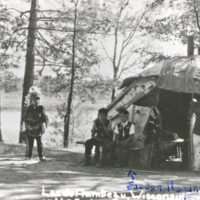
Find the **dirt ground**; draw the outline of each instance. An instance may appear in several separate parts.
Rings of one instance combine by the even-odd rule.
[[[0,143],[0,200],[13,200],[17,199],[28,200],[42,200],[46,200],[85,199],[167,199],[167,197],[162,195],[175,195],[168,199],[185,199],[200,199],[200,191],[197,192],[197,186],[200,190],[200,172],[160,171],[151,171],[126,168],[110,168],[106,167],[102,168],[96,168],[95,166],[83,167],[79,164],[83,161],[83,155],[84,148],[78,150],[74,149],[61,150],[45,149],[47,160],[46,162],[40,162],[37,157],[37,152],[34,148],[34,159],[30,161],[25,159],[25,145],[7,145],[3,143]],[[184,191],[178,192],[184,189],[184,186],[189,191],[191,186],[191,192],[189,192],[184,196]],[[127,187],[131,181],[134,181],[132,189],[129,191]],[[127,175],[130,170],[132,170],[130,176]],[[133,176],[134,180],[132,179],[131,175]],[[138,189],[135,188],[137,184]],[[194,194],[194,188],[196,192]]]

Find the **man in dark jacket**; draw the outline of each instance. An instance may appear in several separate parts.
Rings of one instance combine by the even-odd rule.
[[[105,108],[101,108],[98,112],[98,118],[94,121],[92,131],[91,129],[92,134],[91,136],[92,138],[86,141],[85,146],[85,161],[82,165],[82,166],[86,166],[90,164],[91,157],[91,153],[93,146],[96,146],[96,154],[99,154],[97,149],[101,146],[101,147],[105,145],[105,143],[106,143],[112,140],[112,133],[110,129],[109,130],[110,125],[110,121],[107,118],[107,109]],[[102,155],[100,155],[100,159],[102,159]],[[97,156],[99,155],[95,155]]]

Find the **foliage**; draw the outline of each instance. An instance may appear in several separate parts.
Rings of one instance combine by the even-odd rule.
[[[37,72],[41,77],[44,67],[49,67],[55,72],[56,77],[45,76],[36,84],[41,87],[44,93],[50,95],[54,94],[62,99],[65,98],[65,104],[62,108],[65,113],[66,109],[67,96],[69,92],[72,69],[72,61],[73,55],[75,55],[74,64],[75,73],[73,99],[82,102],[89,102],[94,104],[97,99],[107,99],[113,89],[115,97],[115,90],[119,84],[120,79],[124,74],[132,72],[140,68],[144,68],[148,65],[170,57],[159,48],[164,42],[168,42],[174,40],[186,44],[188,34],[194,34],[197,39],[196,46],[200,47],[199,26],[199,17],[198,12],[200,5],[200,0],[189,1],[183,0],[152,0],[132,1],[128,0],[104,1],[79,0],[79,4],[77,8],[77,15],[76,30],[74,27],[74,0],[68,1],[56,0],[61,5],[59,9],[47,10],[38,10],[37,24],[36,53],[36,61],[35,65],[43,67]],[[19,11],[13,8],[7,8],[0,3],[0,55],[1,75],[9,77],[2,79],[10,88],[17,80],[10,70],[14,67],[18,67],[19,63],[22,61],[26,51],[27,39],[28,19],[29,11]],[[109,63],[108,65],[113,71],[113,77],[107,77],[97,74],[91,74],[92,67],[105,60],[104,56],[101,60],[97,52],[101,46]],[[161,42],[156,47],[152,45],[156,41]],[[74,29],[77,35],[73,42]],[[71,114],[77,117],[78,114]],[[73,44],[75,51],[73,54]],[[74,106],[72,110],[74,113]]]
[[[19,89],[19,87],[20,79],[15,75],[14,74],[12,71],[4,70],[1,75],[1,82],[0,87],[1,91],[3,89],[6,93],[11,92],[18,91]]]
[[[105,77],[99,74],[96,74],[88,76],[80,78],[82,79],[78,79],[75,81],[74,90],[74,100],[81,102],[89,102],[94,104],[97,100],[105,100],[109,103],[109,96],[113,86],[114,88],[113,81],[109,77]],[[50,96],[54,95],[55,96],[62,101],[66,103],[67,96],[69,92],[69,81],[66,77],[65,75],[61,74],[55,77],[48,76],[44,76],[38,81],[37,86],[41,88],[43,94]],[[118,81],[115,86],[119,87],[120,83],[120,81]]]
[[[54,70],[58,75],[63,74],[69,79],[69,76],[71,72],[72,56],[73,23],[74,18],[73,3],[68,2],[69,7],[67,10],[66,8],[61,11],[55,12],[47,12],[48,16],[46,17],[38,17],[38,36],[37,38],[41,46],[48,51],[51,56],[46,59],[47,63],[46,65],[53,63],[54,65]],[[95,53],[95,49],[94,45],[95,39],[92,35],[88,34],[87,30],[92,26],[87,22],[91,21],[93,16],[90,10],[87,10],[86,3],[89,1],[81,1],[80,5],[78,9],[78,18],[76,28],[76,39],[75,43],[76,55],[75,61],[76,77],[74,78],[78,79],[83,76],[89,73],[89,67],[95,65],[98,61],[97,55]],[[46,30],[45,34],[49,36],[51,42],[50,42],[42,36],[41,30]]]
[[[10,92],[15,91],[19,89],[19,85],[20,79],[16,76],[12,70],[12,69],[17,68],[19,67],[19,63],[21,58],[20,52],[19,54],[17,49],[21,36],[17,36],[12,34],[13,28],[17,18],[13,17],[11,12],[1,3],[0,4],[0,67],[1,65],[0,69],[1,89],[5,89],[5,92]]]
[[[89,137],[90,133],[90,130],[92,126],[92,121],[95,119],[97,110],[95,109],[90,105],[86,105],[82,103],[78,103],[78,104],[72,106],[71,118],[70,119],[69,142],[70,144],[74,144],[76,141],[85,140]],[[63,131],[59,128],[63,126],[63,121],[65,114],[64,110],[66,110],[66,104],[59,104],[61,105],[57,106],[58,115],[56,115],[54,119],[55,119],[51,125],[53,124],[55,125],[53,126],[58,128],[56,129],[58,133],[63,133]]]
[[[165,6],[160,9],[160,13],[161,12],[165,10],[165,14],[161,16],[162,15],[158,15],[145,20],[147,21],[148,19],[148,25],[147,23],[141,24],[140,28],[146,30],[151,36],[160,40],[161,41],[178,40],[182,42],[183,44],[187,44],[187,37],[188,35],[192,35],[196,38],[195,43],[196,47],[199,47],[200,41],[200,24],[199,22],[200,18],[199,13],[200,5],[200,1],[198,0],[187,1],[185,0],[177,1],[179,0],[166,0],[166,2]]]

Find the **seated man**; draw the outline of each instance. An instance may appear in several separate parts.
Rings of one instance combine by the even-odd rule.
[[[91,157],[91,153],[93,146],[96,146],[97,149],[99,146],[103,146],[106,143],[111,140],[112,136],[110,133],[109,128],[110,122],[107,118],[107,109],[105,108],[103,108],[98,111],[98,117],[94,122],[92,130],[91,129],[92,134],[92,138],[86,141],[85,146],[85,161],[82,165],[82,166],[86,166],[90,164]]]
[[[107,145],[106,148],[107,155],[106,158],[107,162],[115,162],[115,167],[120,167],[126,164],[127,160],[127,153],[130,148],[131,148],[133,140],[134,140],[135,127],[132,123],[128,121],[129,117],[129,112],[125,109],[124,108],[119,110],[119,117],[121,122],[118,124],[116,126],[114,131],[115,135],[115,140]]]

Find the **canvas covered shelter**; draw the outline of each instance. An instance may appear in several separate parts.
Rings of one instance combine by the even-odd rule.
[[[188,112],[191,106],[191,102],[193,98],[200,100],[200,56],[189,56],[185,57],[175,57],[164,62],[162,62],[134,76],[126,78],[119,89],[123,89],[120,95],[118,95],[112,103],[108,105],[108,113],[109,117],[115,124],[119,122],[117,109],[122,106],[129,110],[130,114],[130,120],[135,124],[136,130],[136,136],[138,135],[142,136],[150,114],[152,107],[157,107],[162,118],[162,128],[177,134],[184,141],[182,150],[184,165],[187,165],[189,170],[200,170],[200,146],[200,138],[194,134],[192,132],[194,124],[188,117]]]

